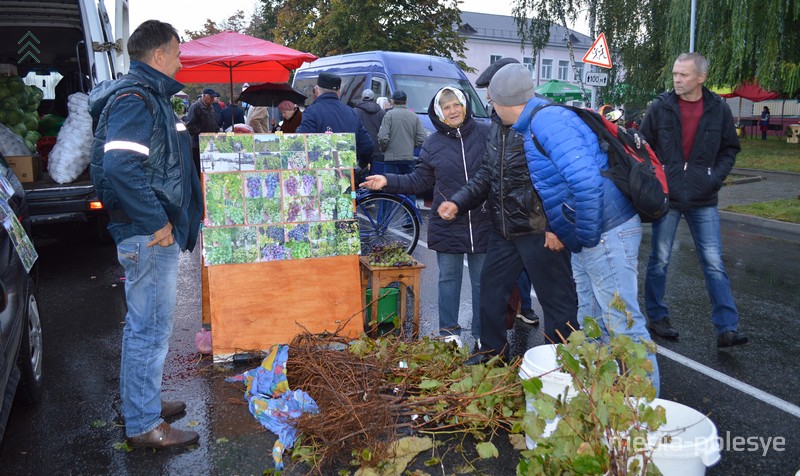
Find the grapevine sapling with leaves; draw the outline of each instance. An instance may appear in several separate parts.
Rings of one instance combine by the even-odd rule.
[[[389,243],[373,243],[369,256],[370,265],[376,267],[401,267],[414,265],[414,260],[406,253],[405,248],[401,242],[391,242]]]

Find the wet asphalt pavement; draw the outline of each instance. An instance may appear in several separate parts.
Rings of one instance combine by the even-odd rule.
[[[209,359],[200,359],[194,348],[194,334],[200,329],[200,254],[182,254],[178,309],[172,343],[165,370],[164,397],[185,399],[188,409],[173,425],[200,432],[200,445],[191,449],[158,451],[138,450],[128,453],[113,447],[123,440],[118,392],[119,352],[125,308],[121,267],[117,264],[114,245],[100,244],[77,228],[37,229],[36,245],[40,255],[41,276],[39,297],[44,331],[45,394],[40,406],[13,408],[0,453],[0,474],[227,475],[259,474],[273,466],[269,455],[275,437],[260,426],[248,412],[238,386],[225,383],[223,378],[256,365],[213,364]],[[709,315],[710,307],[691,238],[684,224],[679,228],[668,284],[672,322],[682,335],[678,341],[659,340],[662,395],[708,414],[717,427],[725,450],[720,463],[708,470],[708,475],[793,475],[800,467],[800,377],[796,365],[800,327],[800,244],[750,233],[747,226],[727,221],[723,223],[724,258],[741,318],[741,328],[752,340],[745,348],[718,351]],[[800,195],[800,178],[779,176],[761,182],[726,187],[721,194],[721,205],[766,199]],[[436,329],[436,254],[420,246],[414,256],[427,265],[422,277],[422,334],[433,334]],[[501,459],[475,462],[478,473],[512,475],[518,458],[503,436],[494,441],[501,449]],[[520,354],[530,347],[544,342],[538,328],[517,322],[510,336],[513,353]],[[422,465],[432,454],[420,455],[414,467],[430,474],[449,474],[475,454],[463,455],[451,450],[445,456],[445,469]],[[461,307],[462,327],[468,327],[471,304],[466,278]],[[646,225],[639,268],[643,270],[649,248],[649,229]],[[304,474],[308,468],[290,466],[286,474]],[[455,439],[442,448],[456,447]]]

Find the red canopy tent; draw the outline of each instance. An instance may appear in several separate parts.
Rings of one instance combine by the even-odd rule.
[[[180,45],[182,69],[177,73],[176,80],[183,82],[230,83],[232,99],[233,98],[233,82],[287,82],[291,71],[305,63],[316,60],[317,56],[296,50],[264,40],[233,32],[223,32],[218,34],[197,39]]]
[[[774,99],[778,99],[782,96],[778,93],[762,90],[757,84],[751,83],[743,83],[735,88],[732,92],[725,94],[720,94],[721,97],[728,98],[740,97],[746,99],[756,102],[764,101]]]

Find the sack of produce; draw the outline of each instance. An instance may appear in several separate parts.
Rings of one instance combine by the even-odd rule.
[[[0,122],[22,139],[28,150],[23,154],[16,155],[28,155],[36,151],[36,143],[40,136],[38,129],[39,117],[37,111],[43,95],[42,91],[35,86],[25,85],[22,79],[17,76],[0,76]]]
[[[49,156],[48,170],[52,179],[58,183],[69,183],[78,178],[86,169],[91,160],[92,145],[93,141],[92,120],[88,110],[88,95],[79,92],[69,96],[68,106],[69,114],[57,136],[57,141]]]
[[[10,156],[21,156],[30,155],[31,153],[28,149],[23,139],[10,129],[0,123],[0,153],[7,157]]]

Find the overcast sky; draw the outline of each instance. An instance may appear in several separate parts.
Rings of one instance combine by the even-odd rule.
[[[170,23],[183,35],[185,30],[199,30],[208,18],[218,21],[228,18],[238,10],[243,10],[248,18],[260,3],[255,0],[196,0],[192,1],[148,0],[129,0],[130,20],[131,32],[142,22],[149,19],[156,19]],[[463,0],[459,8],[464,11],[505,15],[511,15],[511,0],[488,1],[484,0]],[[109,12],[113,17],[114,0],[104,0]]]

